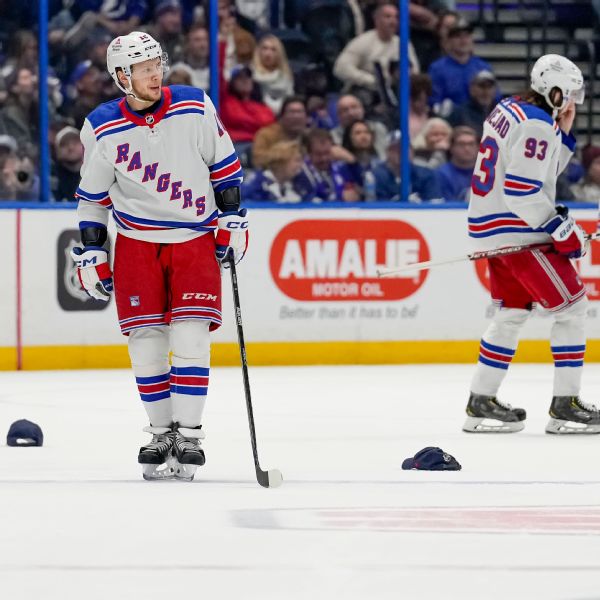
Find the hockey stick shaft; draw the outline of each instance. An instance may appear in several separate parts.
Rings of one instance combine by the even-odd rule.
[[[523,245],[502,248],[485,251],[480,251],[457,257],[436,261],[426,261],[418,263],[409,264],[393,269],[382,269],[377,271],[378,277],[389,277],[399,273],[426,270],[434,267],[461,262],[469,261],[473,261],[520,253],[533,250],[551,250],[554,246],[550,243],[541,243],[537,244]],[[600,233],[595,233],[586,235],[586,241],[592,241],[600,237]]]
[[[258,455],[255,424],[251,396],[246,349],[244,337],[241,311],[236,267],[233,258],[229,258],[228,262],[231,274],[234,307],[241,361],[244,389],[254,463],[257,481],[262,487],[275,487],[281,483],[281,474],[275,470],[267,472],[263,471],[260,466]]]

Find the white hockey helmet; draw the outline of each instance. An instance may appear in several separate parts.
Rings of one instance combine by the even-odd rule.
[[[571,100],[578,104],[582,104],[585,97],[585,92],[583,76],[581,70],[570,60],[560,55],[554,54],[550,54],[540,57],[535,63],[531,72],[531,88],[543,96],[549,105],[556,110],[561,110]],[[558,88],[562,93],[562,103],[558,106],[553,103],[550,98],[550,93],[553,88]]]
[[[128,95],[134,95],[132,91],[131,76],[132,73],[131,68],[134,64],[160,57],[163,70],[164,73],[168,68],[168,59],[167,54],[163,52],[159,42],[147,33],[135,31],[127,35],[115,38],[109,45],[107,49],[107,68],[118,88]],[[117,73],[117,68],[120,68],[129,79],[129,84],[128,89],[124,87],[119,80]]]

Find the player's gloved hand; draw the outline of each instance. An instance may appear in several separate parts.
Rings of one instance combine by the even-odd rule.
[[[88,295],[97,300],[108,301],[113,290],[113,284],[112,273],[108,260],[108,251],[101,247],[97,246],[87,246],[84,248],[78,247],[74,247],[71,252],[71,256],[76,264],[79,279],[83,289],[87,292]]]
[[[568,207],[561,205],[556,205],[557,214],[541,225],[541,228],[552,237],[554,246],[557,252],[572,258],[579,258],[585,255],[587,248],[587,243],[584,232],[575,221],[568,213]]]
[[[227,268],[230,254],[232,252],[235,265],[244,257],[248,243],[248,228],[247,209],[244,208],[238,211],[225,212],[219,215],[218,220],[218,231],[216,237],[216,259]]]

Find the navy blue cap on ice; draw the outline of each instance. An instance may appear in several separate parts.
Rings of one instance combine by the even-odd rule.
[[[405,459],[402,464],[402,469],[407,470],[417,469],[418,470],[461,470],[461,466],[455,458],[438,447],[427,447],[417,452],[413,457]]]
[[[7,436],[7,446],[43,446],[43,433],[40,427],[36,424],[24,419],[14,422],[10,427]]]

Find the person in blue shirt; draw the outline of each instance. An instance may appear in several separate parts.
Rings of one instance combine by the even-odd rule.
[[[305,143],[307,154],[301,171],[295,178],[293,183],[296,190],[301,194],[303,201],[315,202],[340,201],[352,202],[360,200],[360,189],[356,184],[346,164],[333,159],[333,140],[329,131],[321,129],[313,129],[306,136]]]
[[[267,157],[266,168],[255,171],[252,175],[245,179],[242,188],[242,194],[245,200],[263,202],[290,203],[297,203],[302,201],[302,197],[295,188],[292,182],[302,169],[303,161],[300,144],[295,141],[281,141],[272,146]]]
[[[373,171],[375,178],[377,200],[382,201],[400,201],[400,165],[401,161],[400,132],[394,131],[389,135],[385,161],[380,162]],[[409,195],[409,202],[432,201],[441,199],[441,194],[438,182],[434,171],[425,167],[414,165],[411,160],[410,167],[410,175],[411,185]]]
[[[442,197],[447,201],[455,201],[464,202],[468,201],[468,196],[471,185],[471,181],[478,154],[479,139],[476,133],[471,127],[459,126],[454,129],[451,139],[450,151],[450,160],[436,170]]]
[[[438,113],[444,116],[448,114],[453,106],[466,102],[469,98],[469,85],[473,77],[481,71],[492,71],[490,65],[484,60],[474,55],[474,45],[471,24],[461,19],[448,31],[445,46],[447,55],[435,61],[429,69],[433,89],[430,99],[430,103]]]

